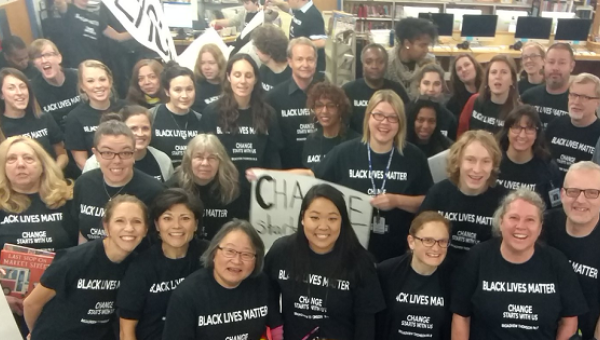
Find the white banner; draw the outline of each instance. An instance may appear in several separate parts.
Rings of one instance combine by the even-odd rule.
[[[300,211],[303,198],[310,188],[317,184],[328,183],[343,193],[353,228],[361,244],[367,249],[370,233],[370,226],[373,208],[370,204],[371,197],[367,195],[345,187],[307,176],[297,175],[279,171],[261,171],[255,171],[258,180],[252,182],[252,189],[250,213],[250,221],[261,237],[268,250],[275,240],[286,235],[293,234],[297,230]]]
[[[211,28],[206,29],[204,33],[194,40],[185,50],[182,54],[177,57],[177,60],[180,66],[186,67],[192,70],[194,70],[196,62],[200,49],[206,44],[212,43],[218,46],[227,61],[230,53],[233,48],[232,46],[227,46],[223,41],[223,40],[215,29],[211,27]]]
[[[13,315],[11,311],[8,303],[4,295],[0,293],[0,320],[3,320],[0,324],[0,339],[5,340],[21,340],[23,339],[18,328]]]
[[[164,17],[162,5],[159,0],[101,0],[130,34],[140,43],[150,49],[158,53],[161,58],[166,62],[176,58],[177,55],[169,27],[164,22]]]

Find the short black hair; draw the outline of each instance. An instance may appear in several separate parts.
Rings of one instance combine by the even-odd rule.
[[[546,55],[552,50],[554,49],[559,50],[564,50],[568,51],[570,55],[572,60],[575,60],[574,53],[574,52],[570,44],[568,43],[561,42],[557,42],[548,47],[548,49],[546,51]]]
[[[160,216],[164,214],[171,207],[178,204],[183,204],[194,214],[194,218],[198,221],[198,229],[202,230],[202,221],[204,213],[204,206],[200,199],[196,196],[180,188],[169,188],[162,192],[155,198],[151,207],[151,217],[153,221],[158,220]]]
[[[364,54],[367,50],[371,49],[378,50],[383,56],[386,63],[387,65],[388,59],[388,55],[387,51],[383,45],[376,43],[370,43],[363,47],[363,48],[361,52],[361,60],[365,59],[364,58]]]
[[[431,21],[425,19],[409,17],[401,20],[396,24],[395,31],[397,41],[401,44],[406,40],[413,41],[424,35],[430,36],[432,40],[436,40],[438,35],[437,29]]]
[[[180,76],[188,76],[195,84],[196,80],[193,71],[186,67],[180,66],[177,62],[173,61],[169,61],[165,66],[161,76],[161,84],[163,88],[168,91],[170,88],[170,84],[171,80]]]
[[[1,45],[1,47],[4,52],[5,53],[9,54],[13,52],[14,50],[19,49],[25,49],[28,47],[27,46],[21,38],[17,36],[11,35],[2,40]]]

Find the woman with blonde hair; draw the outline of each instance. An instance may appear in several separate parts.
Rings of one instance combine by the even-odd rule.
[[[160,103],[165,101],[165,94],[161,85],[160,78],[164,68],[159,62],[153,59],[142,59],[134,65],[133,71],[126,99],[129,103],[140,105],[149,109]]]
[[[545,50],[543,46],[537,42],[533,41],[529,41],[522,46],[521,53],[521,65],[522,67],[521,78],[518,83],[518,90],[519,94],[522,94],[529,89],[544,83],[544,66]]]
[[[195,194],[201,199],[204,207],[203,225],[204,230],[197,233],[210,240],[218,232],[221,226],[235,218],[246,220],[249,216],[249,198],[248,193],[242,194],[240,188],[238,170],[230,159],[223,145],[215,135],[209,134],[199,134],[190,141],[184,154],[181,166],[176,171],[173,176],[166,184],[170,187],[178,187]]]
[[[227,62],[220,48],[215,44],[205,44],[200,50],[197,57],[194,72],[196,79],[196,97],[192,109],[201,113],[207,105],[213,102],[219,98],[222,92],[222,87],[225,76],[225,71]]]
[[[373,196],[371,203],[374,208],[370,239],[368,249],[379,261],[404,254],[406,250],[405,242],[413,215],[418,209],[427,191],[433,182],[427,161],[423,153],[413,144],[406,142],[406,120],[403,101],[393,90],[379,90],[370,98],[364,117],[362,139],[355,139],[341,144],[333,148],[324,160],[314,169],[315,177],[330,181]]]
[[[126,105],[126,102],[116,98],[113,94],[113,78],[111,70],[102,62],[95,60],[86,60],[79,65],[79,90],[83,99],[81,104],[74,109],[67,115],[65,133],[65,143],[66,147],[71,153],[78,167],[82,170],[86,161],[92,154],[92,150],[94,138],[94,134],[100,122],[100,118],[104,113],[111,112],[118,112],[122,107]]]
[[[455,254],[463,254],[476,244],[487,240],[491,238],[492,215],[505,193],[504,187],[495,186],[502,155],[501,151],[493,135],[485,131],[479,130],[465,132],[451,147],[448,155],[447,168],[448,178],[434,185],[427,194],[419,211],[435,211],[440,213],[452,223],[452,227],[450,251]]]

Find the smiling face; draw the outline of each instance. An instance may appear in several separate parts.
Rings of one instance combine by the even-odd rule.
[[[292,54],[290,58],[288,58],[288,63],[292,71],[293,76],[299,79],[307,80],[311,80],[315,74],[317,59],[316,52],[311,46],[303,44],[295,44],[292,49]]]
[[[576,225],[584,225],[598,218],[600,211],[600,197],[593,199],[586,198],[582,191],[577,197],[569,197],[563,188],[561,191],[561,203],[569,221]],[[600,172],[590,169],[574,169],[567,172],[564,183],[564,188],[587,189],[593,189],[600,190]]]
[[[369,117],[368,125],[369,129],[370,138],[382,145],[384,145],[394,140],[399,130],[399,122],[392,123],[386,118],[381,121],[377,121],[373,115],[381,114],[385,117],[398,117],[397,113],[390,103],[386,102],[381,102],[374,107]]]
[[[436,72],[428,72],[423,75],[423,77],[420,82],[419,86],[419,90],[421,95],[425,95],[433,97],[438,97],[442,95],[443,85],[442,86],[443,79],[440,78],[440,74]]]
[[[160,89],[160,82],[159,77],[150,66],[146,65],[147,66],[143,66],[139,69],[138,78],[138,84],[140,88],[143,93],[149,96],[155,97]]]
[[[471,60],[467,57],[462,57],[456,61],[455,68],[456,68],[456,72],[461,82],[466,83],[474,83],[476,76],[476,70],[475,66]]]
[[[184,204],[175,204],[165,211],[155,222],[156,227],[164,247],[166,246],[173,249],[179,249],[187,246],[194,236],[194,234],[197,229],[197,220],[196,220],[193,212]]]
[[[445,259],[447,252],[447,248],[438,246],[440,245],[436,242],[432,247],[425,246],[420,239],[432,239],[438,241],[442,240],[449,241],[449,234],[447,228],[442,222],[433,221],[424,224],[420,230],[415,234],[416,238],[411,235],[408,236],[408,243],[413,255],[413,259],[429,267],[438,267]]]
[[[38,69],[46,80],[51,80],[56,78],[61,71],[62,55],[55,51],[52,46],[45,44],[38,55],[34,57],[33,62],[34,66]]]
[[[186,112],[189,110],[195,99],[195,86],[192,79],[188,75],[184,75],[173,78],[170,82],[170,86],[166,93],[169,99],[169,103],[173,106],[174,109],[180,112]]]
[[[528,117],[524,116],[509,129],[508,137],[509,143],[509,147],[519,152],[531,150],[537,138],[537,130],[536,132],[535,127]]]
[[[230,81],[233,94],[239,98],[246,98],[251,96],[253,89],[257,82],[256,76],[254,70],[252,66],[248,61],[242,59],[235,62],[232,66],[231,71],[228,75],[228,80]]]
[[[32,148],[22,142],[16,142],[8,150],[5,162],[5,170],[7,178],[13,190],[24,193],[29,193],[38,192],[43,171],[43,167],[38,157]]]
[[[16,111],[21,111],[26,109],[29,102],[29,91],[26,83],[19,79],[11,75],[9,75],[4,78],[2,85],[2,99],[4,100],[7,110]]]
[[[436,127],[437,123],[436,113],[434,109],[429,107],[424,107],[420,109],[415,120],[415,132],[420,141],[428,141],[433,133]]]
[[[113,209],[110,220],[103,223],[103,225],[110,243],[120,252],[127,253],[132,253],[146,235],[147,227],[145,223],[144,212],[138,204],[129,202],[122,202]]]
[[[464,148],[461,159],[460,168],[459,187],[462,192],[471,195],[476,195],[482,193],[488,189],[488,181],[491,175],[493,168],[493,162],[492,157],[489,152],[480,142],[475,140],[470,143]]]
[[[110,95],[110,91],[112,87],[112,82],[104,69],[96,67],[83,67],[81,76],[82,82],[82,90],[88,97],[91,103],[103,103],[109,101]]]
[[[543,58],[540,50],[535,46],[527,46],[522,50],[521,55],[522,64],[523,68],[527,74],[539,74],[543,68],[544,64],[544,58]]]
[[[568,85],[570,75],[573,70],[575,63],[568,50],[554,48],[547,52],[544,64],[544,72],[546,84],[550,89],[558,89]]]
[[[226,235],[220,243],[214,258],[214,267],[213,274],[217,282],[224,287],[229,288],[235,288],[254,271],[256,259],[248,260],[243,260],[240,254],[236,252],[235,256],[230,258],[226,256],[227,250],[233,250],[237,252],[251,254],[257,254],[248,235],[244,232],[240,230],[233,230]]]
[[[202,74],[208,81],[212,81],[218,79],[219,73],[219,66],[217,61],[214,57],[212,53],[208,52],[204,52],[201,56],[201,70]]]
[[[335,205],[328,199],[322,197],[318,197],[313,200],[304,213],[302,217],[302,224],[309,246],[315,253],[324,254],[332,251],[340,235],[342,219],[339,211]]]
[[[315,101],[315,105],[314,112],[315,110],[315,115],[320,125],[324,128],[336,125],[341,123],[341,115],[336,104],[328,98],[321,97]]]
[[[512,86],[513,86],[511,70],[510,66],[506,63],[501,61],[496,61],[490,65],[488,76],[488,84],[491,94],[498,95],[506,95]]]
[[[124,135],[113,136],[109,135],[105,135],[100,138],[97,148],[93,148],[93,152],[99,164],[106,183],[112,186],[123,186],[130,180],[133,175],[133,167],[135,160],[133,156],[123,159],[121,156],[115,155],[113,159],[105,159],[101,154],[105,152],[119,153],[124,152],[128,152],[133,153],[135,150],[134,142],[128,137]]]
[[[151,142],[151,126],[149,118],[145,113],[139,113],[141,114],[132,115],[124,122],[132,131],[135,137],[135,150],[145,150]]]
[[[542,223],[540,213],[536,206],[522,199],[517,199],[508,205],[506,211],[500,220],[500,226],[502,237],[502,247],[508,250],[513,254],[521,254],[532,250],[536,242],[540,235],[542,228]]]

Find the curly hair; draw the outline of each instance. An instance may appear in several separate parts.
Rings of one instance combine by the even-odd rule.
[[[478,141],[487,150],[491,157],[493,166],[491,174],[487,182],[488,186],[494,186],[499,172],[499,168],[502,156],[502,153],[494,136],[489,132],[482,130],[471,130],[464,133],[451,147],[448,156],[446,170],[450,181],[457,186],[459,185],[460,177],[460,168],[462,161],[464,151],[469,144]]]
[[[194,68],[194,72],[197,81],[202,81],[206,80],[202,72],[202,55],[205,53],[210,53],[213,57],[217,63],[219,71],[218,76],[219,83],[222,83],[225,77],[226,60],[222,52],[219,47],[215,44],[209,43],[211,44],[205,44],[200,50],[198,54]]]
[[[321,99],[328,99],[332,102],[337,105],[337,109],[342,122],[340,130],[340,135],[344,135],[346,131],[346,125],[350,119],[351,111],[351,106],[348,98],[342,88],[336,85],[325,82],[321,82],[312,86],[308,92],[307,97],[307,102],[306,107],[312,110],[311,118],[315,119],[315,114],[314,109],[317,101]]]
[[[141,105],[147,105],[144,96],[145,95],[141,89],[139,85],[139,73],[141,68],[145,66],[150,67],[158,80],[159,84],[159,89],[155,95],[159,98],[161,102],[166,102],[166,95],[161,85],[160,87],[160,77],[162,73],[164,68],[162,64],[157,61],[153,59],[142,59],[135,64],[133,70],[131,79],[126,99],[130,102]]]
[[[431,21],[424,19],[418,18],[408,17],[401,20],[396,24],[395,29],[396,41],[402,46],[405,40],[412,42],[417,39],[424,35],[429,35],[434,42],[437,38],[438,34],[437,29]]]
[[[274,25],[266,24],[256,28],[252,33],[252,39],[255,47],[262,53],[270,56],[276,63],[282,63],[287,61],[287,56],[286,51],[289,41],[282,29]]]

